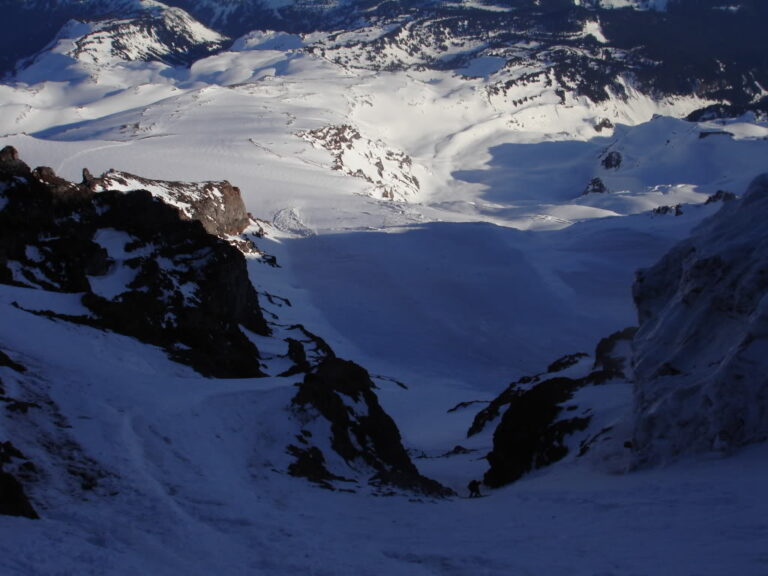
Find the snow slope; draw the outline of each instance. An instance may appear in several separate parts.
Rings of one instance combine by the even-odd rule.
[[[270,293],[284,328],[300,323],[373,373],[382,405],[393,415],[421,471],[459,491],[484,472],[490,437],[464,438],[477,407],[447,413],[459,401],[488,401],[514,378],[538,371],[561,354],[591,350],[600,337],[635,322],[630,286],[636,268],[649,266],[720,205],[703,203],[720,189],[738,193],[764,166],[768,128],[760,117],[692,124],[679,119],[710,102],[693,97],[656,100],[633,88],[598,103],[560,87],[537,62],[498,69],[499,61],[470,60],[457,71],[413,67],[388,72],[353,66],[304,47],[341,45],[338,56],[356,56],[341,37],[253,32],[227,50],[186,67],[116,58],[89,68],[81,61],[40,58],[13,81],[0,86],[0,133],[30,164],[48,164],[74,181],[84,166],[96,174],[113,169],[162,180],[227,180],[240,189],[249,210],[267,223],[263,249],[276,257],[280,269],[249,260],[250,275],[260,294]],[[616,475],[582,462],[564,462],[478,500],[412,501],[408,495],[385,497],[324,491],[283,473],[288,463],[282,438],[297,432],[285,413],[295,379],[274,377],[224,382],[204,379],[133,340],[24,313],[16,307],[78,309],[70,296],[1,287],[0,348],[30,368],[34,380],[72,427],[61,429],[106,471],[101,489],[89,493],[68,477],[31,494],[46,519],[40,522],[0,517],[0,568],[10,574],[82,573],[451,574],[764,574],[766,446],[757,445],[726,461],[710,454],[663,469]],[[32,412],[32,424],[19,426],[21,451],[54,471],[58,462],[37,443],[44,418]],[[327,134],[344,125],[360,133],[352,150],[337,154],[302,138],[305,133]],[[419,182],[418,192],[403,177],[401,162],[385,163],[389,151],[411,160],[406,174]],[[279,374],[283,349],[267,349],[271,374]],[[603,181],[609,192],[583,194],[594,177]],[[621,166],[608,168],[604,162],[610,152],[621,154]],[[5,387],[22,383],[1,367]],[[443,458],[459,443],[474,451]],[[681,216],[652,209],[680,204]],[[355,36],[378,37],[382,29],[365,29]],[[450,45],[457,55],[478,46]],[[599,39],[600,28],[576,31]],[[397,200],[380,200],[385,186]],[[506,92],[491,88],[516,79]]]
[[[401,496],[374,498],[321,490],[273,471],[284,459],[272,442],[287,422],[281,410],[290,394],[290,378],[223,382],[201,379],[135,341],[29,315],[6,305],[12,298],[31,308],[40,292],[3,287],[2,348],[30,368],[40,390],[46,390],[69,425],[57,433],[80,443],[84,455],[99,462],[105,474],[96,490],[84,491],[71,481],[37,497],[48,502],[42,522],[0,516],[0,565],[5,574],[98,573],[208,574],[221,569],[233,574],[285,574],[299,571],[317,574],[541,573],[554,574],[636,573],[643,574],[761,574],[764,563],[762,548],[768,504],[761,489],[767,472],[764,446],[756,446],[726,463],[715,458],[660,470],[615,477],[572,466],[535,476],[480,500],[413,501]],[[30,429],[19,444],[26,456],[45,462]],[[424,471],[461,470],[461,465],[441,458],[421,461]],[[478,463],[468,461],[453,483],[460,490]],[[449,416],[432,424],[437,430],[451,425]],[[55,301],[46,293],[46,306]]]

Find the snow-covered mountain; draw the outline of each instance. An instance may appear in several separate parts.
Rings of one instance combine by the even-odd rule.
[[[631,77],[644,91],[659,95],[692,94],[746,107],[763,97],[768,80],[764,63],[760,58],[759,23],[766,14],[764,3],[745,1],[722,6],[718,2],[686,0],[671,3],[667,13],[665,2],[629,2],[576,3],[555,1],[506,4],[428,1],[383,3],[363,1],[293,2],[178,0],[169,2],[175,9],[153,0],[94,0],[0,5],[9,27],[3,52],[15,60],[43,48],[38,36],[15,38],[14,29],[36,27],[44,10],[48,26],[62,26],[68,19],[101,23],[78,43],[78,53],[84,50],[94,58],[105,57],[105,53],[132,59],[156,59],[184,63],[224,46],[222,33],[234,37],[258,28],[305,33],[321,30],[337,32],[312,50],[346,66],[385,69],[419,66],[459,69],[469,62],[482,60],[495,71],[525,62],[529,71],[523,79],[527,84],[544,73],[562,89],[600,100],[613,94],[625,95],[621,78]],[[500,74],[494,93],[505,92],[522,78]],[[626,5],[643,10],[612,10]],[[44,28],[49,39],[54,29]],[[186,10],[201,22],[193,21]]]
[[[764,1],[575,2],[571,0],[424,1],[1,1],[6,78],[0,86],[0,139],[0,212],[0,511],[39,519],[0,517],[0,573],[316,574],[763,574],[766,465],[760,380],[759,307],[759,232],[748,232],[763,204],[741,194],[765,168],[768,134],[765,112]],[[637,269],[645,270],[639,294],[640,331],[631,289]],[[483,499],[463,500],[469,480],[482,480]],[[674,247],[681,242],[716,256],[703,261]],[[697,408],[678,421],[682,394]],[[736,398],[728,394],[738,375],[745,378]],[[683,343],[716,333],[689,351]]]
[[[486,485],[498,487],[567,458],[571,461],[583,459],[608,470],[619,471],[671,462],[704,453],[732,454],[750,443],[764,442],[768,437],[768,420],[763,341],[766,248],[762,224],[768,204],[768,176],[762,175],[753,181],[742,198],[722,191],[707,201],[723,207],[696,228],[691,237],[674,247],[653,267],[639,271],[633,289],[640,327],[629,327],[600,340],[593,354],[575,352],[553,361],[544,372],[519,378],[476,414],[467,437],[492,436],[493,448],[487,456],[489,466],[483,475]]]
[[[574,5],[596,8],[612,9],[621,8],[629,8],[637,10],[652,10],[665,11],[670,0],[574,0]]]
[[[87,23],[71,20],[64,26],[48,49],[27,61],[20,63],[16,77],[30,83],[52,78],[51,73],[56,70],[64,78],[77,65],[86,70],[92,70],[122,62],[145,61],[156,61],[171,64],[189,63],[223,48],[226,38],[200,24],[181,9],[168,7],[158,3],[143,0],[137,3],[138,11],[134,16],[119,18],[107,18]]]

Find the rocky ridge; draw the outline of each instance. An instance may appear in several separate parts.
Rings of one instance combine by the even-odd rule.
[[[371,195],[382,199],[404,201],[412,200],[418,195],[420,188],[419,182],[412,170],[413,164],[412,159],[402,151],[393,150],[380,141],[373,141],[363,136],[358,129],[350,125],[328,126],[299,133],[300,137],[310,142],[315,146],[329,151],[333,158],[332,169],[340,171],[355,177],[361,178],[374,185]]]
[[[382,409],[373,391],[374,386],[367,371],[352,362],[330,357],[305,376],[293,401],[294,410],[303,427],[288,451],[297,458],[290,468],[290,474],[305,477],[329,489],[359,490],[360,479],[346,477],[352,472],[382,493],[391,492],[393,487],[412,491],[428,496],[447,497],[453,492],[438,483],[421,475],[403,446],[396,424]],[[329,451],[322,448],[329,436],[333,452],[338,456],[328,458]],[[344,463],[338,462],[339,455]]]
[[[592,406],[588,400],[579,399],[579,393],[585,390],[600,395],[602,388],[613,394],[616,388],[626,388],[627,379],[631,376],[629,361],[629,344],[636,329],[628,328],[601,340],[592,356],[585,353],[574,353],[557,360],[548,367],[546,372],[521,378],[511,384],[485,408],[477,414],[467,436],[478,434],[488,427],[493,426],[493,450],[486,456],[489,466],[482,481],[490,487],[498,487],[513,482],[532,470],[548,466],[565,458],[574,447],[579,455],[587,454],[595,440],[608,441],[617,434],[611,433],[614,423],[604,421],[597,406]]]
[[[92,192],[115,191],[146,190],[167,204],[176,207],[183,219],[200,221],[207,233],[223,238],[241,234],[251,223],[251,219],[245,208],[238,188],[231,185],[228,181],[214,182],[188,183],[154,180],[144,178],[120,171],[111,170],[98,177],[92,177],[88,171],[84,171],[84,183]]]
[[[154,181],[112,170],[97,178],[85,171],[83,183],[67,182],[45,167],[30,169],[11,146],[0,151],[0,283],[27,289],[76,295],[80,305],[63,309],[11,304],[15,313],[115,332],[164,349],[172,359],[213,378],[246,378],[267,376],[300,379],[284,417],[295,430],[294,440],[285,435],[285,466],[277,471],[304,477],[327,488],[355,491],[371,486],[378,495],[400,490],[432,497],[450,496],[451,492],[418,472],[404,448],[397,427],[378,403],[370,377],[361,366],[337,358],[328,344],[302,326],[280,322],[279,311],[291,302],[264,292],[264,305],[250,281],[243,253],[231,244],[251,223],[237,189],[227,182],[190,183]],[[53,504],[35,495],[53,490],[67,498],[106,497],[121,490],[120,479],[96,458],[90,457],[66,431],[71,427],[50,393],[54,381],[26,368],[12,349],[0,350],[0,430],[0,513],[35,518]],[[45,362],[46,351],[40,351],[38,363]]]
[[[58,178],[50,168],[28,169],[11,147],[0,152],[0,178],[4,183],[4,206],[0,214],[0,282],[55,291],[83,293],[82,302],[89,312],[76,319],[81,322],[121,332],[166,349],[172,357],[190,364],[205,375],[224,377],[260,376],[259,352],[239,326],[264,336],[270,332],[249,279],[244,258],[239,251],[222,240],[207,233],[199,220],[181,220],[178,209],[166,204],[140,188],[125,192],[92,190],[93,180],[77,185]]]
[[[655,266],[638,272],[633,292],[641,327],[634,341],[635,397],[635,446],[640,464],[666,462],[693,453],[715,450],[727,453],[747,444],[768,439],[768,380],[765,375],[768,278],[768,236],[763,222],[768,213],[768,176],[762,175],[754,180],[740,200],[726,201],[720,211],[698,227],[690,238],[674,248]]]
[[[570,457],[580,457],[595,452],[616,471],[671,462],[687,456],[710,452],[728,454],[748,444],[768,440],[768,381],[765,376],[768,276],[768,239],[763,222],[768,212],[768,174],[755,179],[741,199],[726,191],[717,192],[707,203],[722,202],[722,208],[696,228],[690,238],[677,245],[653,267],[638,271],[633,291],[640,326],[615,333],[599,343],[593,357],[580,352],[557,360],[543,373],[524,377],[511,384],[476,416],[467,436],[493,429],[493,449],[486,457],[490,465],[484,476],[485,485],[496,487],[513,482],[531,471]]]
[[[666,11],[609,9],[627,4],[558,0],[515,2],[514,6],[501,3],[492,10],[478,3],[412,2],[292,2],[284,3],[240,2],[214,3],[207,0],[169,0],[166,4],[144,1],[59,2],[45,15],[52,28],[38,25],[28,39],[19,37],[18,29],[30,29],[43,3],[29,1],[20,6],[7,0],[0,4],[5,14],[5,69],[9,71],[17,60],[41,50],[70,18],[90,23],[92,29],[77,41],[75,51],[91,59],[114,57],[130,60],[157,60],[172,64],[186,63],[226,47],[225,35],[236,37],[257,28],[298,33],[325,31],[325,35],[315,35],[306,50],[345,67],[378,70],[460,70],[477,59],[497,61],[486,90],[490,101],[523,106],[543,90],[568,105],[570,97],[586,97],[594,102],[631,97],[633,88],[656,99],[695,95],[715,115],[749,108],[764,112],[768,70],[762,57],[760,22],[767,16],[765,3],[749,0],[732,3],[728,10],[714,0],[683,0],[668,3]],[[637,1],[635,8],[652,7]]]

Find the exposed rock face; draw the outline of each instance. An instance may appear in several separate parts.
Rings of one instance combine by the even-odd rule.
[[[530,470],[543,467],[562,459],[568,453],[563,441],[565,435],[577,430],[583,430],[589,423],[589,417],[578,417],[561,420],[557,418],[563,408],[562,404],[571,399],[575,390],[582,384],[578,381],[568,378],[551,378],[527,390],[519,390],[512,397],[508,407],[494,433],[494,447],[487,457],[491,468],[484,474],[484,483],[492,487],[497,487],[517,480]]]
[[[484,477],[484,484],[493,487],[498,487],[515,481],[532,470],[550,465],[564,458],[569,452],[567,441],[571,435],[588,430],[594,414],[590,405],[581,405],[574,395],[581,389],[624,380],[630,341],[635,331],[632,327],[603,339],[598,345],[592,362],[585,353],[571,354],[553,362],[545,373],[523,378],[512,384],[476,416],[468,435],[478,434],[504,411],[493,435],[493,449],[487,456],[490,466]],[[610,429],[601,429],[597,434],[587,435],[581,442],[580,453],[585,453],[597,435],[609,433]]]
[[[401,151],[390,149],[381,141],[373,141],[364,137],[356,127],[349,125],[331,125],[297,134],[315,146],[328,150],[333,156],[332,168],[358,178],[362,178],[374,186],[370,195],[384,199],[403,201],[412,200],[419,193],[420,183],[412,171],[412,158]]]
[[[717,202],[728,202],[737,198],[734,193],[723,190],[718,190],[716,193],[708,197],[705,203],[706,204]]]
[[[35,519],[39,518],[37,513],[29,502],[22,486],[14,476],[5,472],[0,468],[0,515],[20,516]]]
[[[307,374],[293,401],[296,410],[305,423],[304,433],[297,438],[299,444],[288,448],[297,459],[291,470],[292,474],[307,477],[328,487],[333,487],[332,481],[356,482],[349,476],[356,476],[376,486],[388,486],[406,489],[432,496],[445,496],[451,494],[450,490],[419,474],[403,446],[399,432],[394,422],[382,409],[373,390],[373,384],[366,370],[352,362],[329,356],[314,372]],[[311,433],[308,428],[322,424],[330,427],[331,449],[342,458],[344,464],[338,463],[333,470],[329,470],[329,452],[324,453],[315,443],[320,435]]]
[[[14,475],[4,470],[4,466],[16,459],[24,459],[23,454],[17,449],[13,445],[10,441],[0,442],[0,515],[20,516],[35,519],[39,517],[29,500],[22,485]]]
[[[683,207],[679,204],[673,206],[667,205],[657,207],[652,210],[652,214],[657,215],[663,216],[670,215],[679,216],[683,214],[682,208]]]
[[[768,236],[768,174],[755,179],[741,200],[726,202],[718,213],[697,228],[691,238],[678,245],[653,267],[638,273],[633,292],[641,325],[634,343],[636,418],[635,445],[640,463],[664,462],[688,453],[712,450],[729,450],[745,444],[768,438]]]
[[[617,151],[611,151],[602,158],[601,163],[604,168],[608,170],[617,170],[621,167],[622,159],[622,155]]]
[[[124,172],[111,170],[96,178],[91,177],[88,172],[84,170],[84,183],[92,192],[113,191],[145,190],[162,199],[165,203],[177,207],[183,219],[199,220],[207,232],[221,237],[242,233],[251,222],[238,188],[233,186],[227,181],[215,182],[187,183],[146,179]]]
[[[602,179],[598,177],[593,177],[590,181],[584,190],[582,195],[593,194],[600,193],[598,194],[606,193],[609,191]]]
[[[269,333],[241,253],[227,243],[206,232],[199,221],[181,219],[179,210],[160,201],[145,190],[95,192],[98,186],[74,185],[59,178],[49,169],[28,170],[12,149],[0,152],[0,178],[4,184],[4,206],[0,213],[0,282],[58,291],[83,293],[82,301],[92,314],[69,319],[117,331],[166,348],[173,358],[189,364],[205,375],[224,377],[261,376],[258,350],[241,330],[240,325],[260,335]],[[200,207],[210,203],[200,198]],[[213,203],[222,199],[215,193]]]

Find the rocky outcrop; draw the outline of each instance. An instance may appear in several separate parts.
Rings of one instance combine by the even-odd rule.
[[[372,196],[390,200],[406,201],[414,199],[418,195],[420,188],[419,181],[413,173],[413,163],[411,157],[401,151],[392,149],[380,140],[374,141],[364,137],[356,127],[346,124],[344,125],[331,125],[316,129],[301,132],[297,135],[310,142],[315,146],[329,151],[333,158],[332,168],[358,178],[365,180],[373,185]]]
[[[467,436],[481,433],[485,427],[498,420],[493,435],[493,450],[486,456],[490,466],[482,479],[489,487],[499,487],[517,480],[530,471],[548,466],[564,458],[569,452],[569,438],[579,432],[586,432],[591,425],[594,414],[593,407],[576,399],[577,392],[585,388],[605,385],[613,381],[624,381],[628,367],[629,345],[635,329],[629,328],[615,333],[599,342],[593,358],[583,353],[567,355],[549,365],[547,372],[522,378],[512,384],[476,416]],[[579,453],[584,454],[589,450],[591,442],[598,436],[608,433],[610,429],[599,429],[583,436],[579,445]]]
[[[15,476],[4,469],[6,465],[17,459],[25,460],[23,454],[17,449],[13,445],[10,441],[0,442],[0,515],[19,516],[34,519],[40,518],[30,502],[24,490],[23,486]]]
[[[553,378],[544,381],[529,389],[517,390],[510,399],[509,405],[494,433],[494,447],[487,457],[490,467],[483,479],[486,486],[497,487],[515,481],[531,470],[549,465],[563,458],[568,451],[563,438],[571,432],[585,429],[589,422],[589,417],[557,418],[563,409],[562,405],[573,397],[573,392],[582,385],[579,381],[568,378]]]
[[[705,204],[709,204],[717,202],[728,202],[732,200],[736,199],[736,195],[731,192],[723,190],[718,190],[716,193],[708,197]]]
[[[304,427],[295,444],[289,446],[289,452],[297,459],[290,470],[293,474],[306,477],[332,489],[334,481],[343,481],[349,487],[359,479],[363,482],[382,488],[400,488],[432,496],[445,496],[451,494],[450,490],[420,474],[403,446],[399,432],[394,422],[382,409],[373,390],[373,384],[366,370],[352,362],[329,356],[314,372],[306,375],[293,401],[294,408]],[[330,428],[330,447],[318,444],[326,434],[313,434],[310,428],[320,426]],[[328,462],[332,460],[328,451],[329,447],[341,460],[333,470]]]
[[[622,161],[622,155],[617,151],[609,151],[601,160],[601,165],[607,170],[617,170],[621,167]]]
[[[145,190],[99,192],[93,180],[77,185],[63,181],[47,168],[32,171],[19,160],[15,150],[5,149],[0,155],[0,176],[4,184],[4,206],[0,213],[0,282],[57,291],[82,293],[82,302],[92,314],[67,319],[119,332],[165,348],[173,358],[190,365],[205,375],[224,377],[246,377],[262,375],[258,351],[240,327],[265,335],[269,332],[241,252],[206,231],[200,221],[181,218],[179,209],[163,202]]]
[[[659,206],[653,209],[652,212],[653,215],[664,216],[669,215],[680,216],[683,214],[682,205],[678,204],[676,205],[667,205]]]
[[[677,246],[654,266],[638,272],[633,292],[641,325],[634,342],[634,367],[637,379],[635,393],[636,428],[634,442],[640,464],[664,462],[692,453],[712,450],[729,451],[748,443],[768,439],[768,261],[768,174],[754,180],[741,200],[726,202],[718,213],[698,227],[690,238]]]
[[[608,188],[604,183],[601,178],[597,177],[593,177],[587,185],[581,195],[594,194],[601,194],[609,192]]]
[[[199,221],[208,233],[221,237],[240,234],[249,226],[251,220],[243,202],[239,188],[230,185],[229,181],[193,183],[188,183],[147,179],[124,172],[111,170],[95,178],[85,169],[83,181],[84,185],[93,192],[114,191],[146,190],[166,203],[177,208],[182,218]]]

